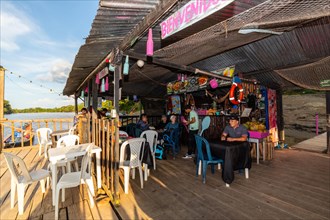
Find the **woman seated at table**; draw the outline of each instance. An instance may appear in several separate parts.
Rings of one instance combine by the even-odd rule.
[[[140,119],[136,125],[136,128],[141,130],[142,131],[149,130],[149,128],[148,119],[146,114],[141,114]]]
[[[221,140],[225,140],[230,142],[237,141],[243,141],[241,142],[247,141],[248,133],[247,129],[243,125],[239,124],[239,119],[237,115],[231,115],[229,119],[229,125],[226,126],[221,136]]]
[[[164,131],[168,131],[172,130],[180,128],[179,127],[179,125],[176,119],[177,119],[177,116],[175,115],[171,115],[170,120],[170,122],[166,124],[166,127],[165,125]]]
[[[177,121],[177,116],[175,115],[171,115],[170,120],[171,121],[167,123],[163,131],[159,133],[159,138],[157,139],[162,139],[165,133],[166,134],[169,136],[170,136],[171,132],[176,129],[178,130],[179,128],[179,123]]]

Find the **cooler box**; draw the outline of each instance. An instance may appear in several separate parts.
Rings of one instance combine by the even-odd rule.
[[[267,137],[269,134],[269,132],[265,132],[251,131],[249,129],[248,133],[249,131],[249,137],[251,138],[255,138],[259,139]]]

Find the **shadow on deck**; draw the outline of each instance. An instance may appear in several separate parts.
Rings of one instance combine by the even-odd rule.
[[[121,181],[120,206],[116,208],[122,219],[237,219],[330,219],[330,157],[327,155],[296,150],[276,150],[272,161],[263,162],[259,165],[253,162],[249,180],[235,171],[235,179],[230,188],[227,188],[221,178],[221,171],[217,170],[213,176],[208,168],[206,184],[202,183],[201,177],[195,177],[195,166],[192,160],[185,160],[180,158],[157,161],[157,171],[152,170],[147,182],[144,182],[144,189],[140,188],[138,172],[135,180],[130,179],[130,190],[128,195],[123,193],[123,186]],[[0,159],[0,219],[54,219],[54,208],[51,204],[51,193],[50,188],[43,196],[39,184],[33,184],[26,190],[25,199],[25,210],[23,215],[18,215],[16,202],[15,208],[10,209],[10,175],[2,153]],[[66,190],[66,201],[60,204],[60,219],[118,219],[109,203],[109,199],[100,194],[96,199],[98,205],[93,208],[90,207],[86,187]],[[23,158],[30,169],[45,167],[45,160],[37,155],[37,148],[16,150],[14,153]]]
[[[55,208],[52,204],[52,192],[50,188],[46,190],[46,194],[42,194],[39,183],[32,183],[25,191],[25,203],[23,215],[18,215],[17,196],[14,209],[10,209],[10,174],[3,154],[0,154],[0,219],[42,219],[46,220],[55,218]],[[66,189],[66,199],[64,203],[60,202],[59,205],[59,219],[118,219],[109,203],[109,198],[103,195],[98,195],[96,199],[96,205],[91,209],[88,194],[86,186],[81,186],[76,188]],[[48,163],[43,156],[39,157],[38,154],[38,147],[25,147],[27,148],[13,149],[7,149],[4,151],[13,153],[23,158],[27,166],[30,171],[41,168],[46,169]]]
[[[307,152],[295,150],[279,150],[275,152],[275,159],[259,164],[253,163],[249,180],[235,171],[235,179],[230,188],[226,188],[221,178],[221,171],[217,170],[213,176],[208,168],[206,184],[202,183],[201,177],[195,177],[195,166],[192,160],[185,160],[180,158],[157,161],[157,171],[151,170],[151,175],[141,190],[138,174],[135,180],[130,180],[130,191],[128,195],[121,193],[121,206],[117,210],[123,219],[224,219],[330,219],[330,159],[328,155]]]

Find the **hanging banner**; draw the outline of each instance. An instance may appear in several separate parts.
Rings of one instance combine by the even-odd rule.
[[[169,36],[193,24],[206,17],[223,8],[235,0],[192,0],[186,4],[173,14],[170,16],[160,24],[161,28],[161,38],[164,39]]]
[[[269,125],[269,129],[274,128],[276,127],[277,123],[277,112],[276,95],[276,91],[271,89],[269,89],[267,90],[268,96],[268,109]]]
[[[172,114],[181,114],[181,109],[180,96],[176,95],[175,95],[171,97],[172,105]]]

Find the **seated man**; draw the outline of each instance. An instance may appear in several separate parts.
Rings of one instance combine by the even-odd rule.
[[[160,132],[163,131],[168,122],[167,121],[167,116],[165,115],[163,115],[162,114],[160,123],[156,126],[156,130]]]
[[[229,125],[226,126],[221,136],[221,140],[224,140],[232,142],[233,141],[243,141],[241,142],[247,141],[248,133],[247,128],[242,125],[239,124],[239,120],[237,115],[232,115],[231,117],[230,115]]]

